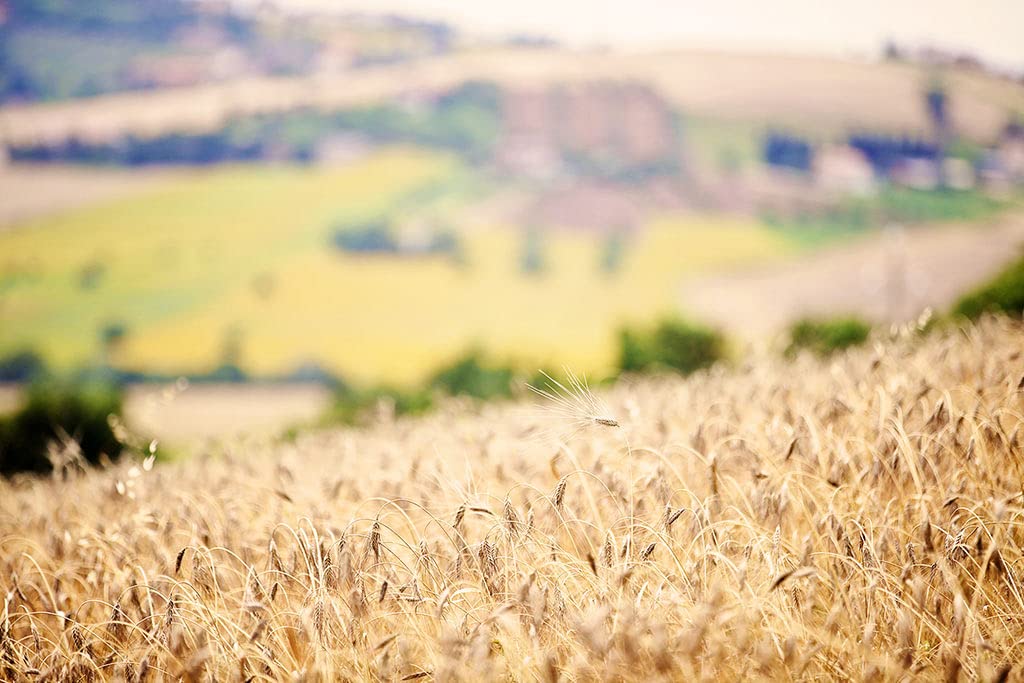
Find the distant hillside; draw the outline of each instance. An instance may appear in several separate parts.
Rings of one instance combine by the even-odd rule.
[[[4,20],[0,28],[0,97],[4,101],[62,99],[72,97],[84,97],[123,90],[157,87],[164,84],[158,73],[160,65],[177,72],[180,80],[186,70],[194,72],[195,79],[215,77],[218,68],[209,62],[225,49],[241,50],[254,39],[251,23],[223,9],[214,13],[203,5],[170,0],[109,0],[100,3],[69,0],[10,0],[2,4]]]
[[[0,103],[54,100],[88,97],[115,92],[201,85],[244,77],[301,75],[327,66],[353,66],[392,61],[445,50],[453,33],[447,25],[390,17],[283,18],[269,13],[240,13],[221,0],[109,0],[82,2],[71,0],[0,0]]]
[[[931,128],[922,94],[930,76],[922,67],[900,62],[871,63],[822,58],[683,51],[643,54],[578,52],[554,48],[495,48],[470,50],[360,69],[342,68],[298,76],[246,76],[190,87],[166,88],[144,94],[126,93],[62,102],[0,107],[0,130],[10,145],[74,139],[107,142],[128,134],[146,137],[181,131],[212,131],[234,117],[306,108],[333,110],[441,92],[471,80],[488,80],[502,86],[529,87],[602,80],[634,81],[650,86],[682,113],[723,121],[741,121],[787,127],[823,137],[858,129],[914,135],[926,134]],[[1024,86],[969,69],[949,68],[945,74],[952,123],[958,135],[977,143],[991,144],[1012,118],[1024,112]]]

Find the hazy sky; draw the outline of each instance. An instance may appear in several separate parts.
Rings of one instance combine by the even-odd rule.
[[[1024,0],[561,0],[276,0],[277,4],[378,12],[400,12],[431,18],[444,19],[462,27],[485,33],[538,32],[575,44],[601,43],[627,47],[659,45],[741,48],[759,50],[875,55],[886,38],[913,45],[928,44],[972,51],[1001,66],[1024,71]]]

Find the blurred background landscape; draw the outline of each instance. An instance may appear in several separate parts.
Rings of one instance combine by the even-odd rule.
[[[641,2],[638,6],[524,3],[489,13],[450,2],[339,3],[188,0],[0,0],[0,413],[15,411],[40,376],[120,385],[128,426],[173,443],[332,419],[351,420],[368,409],[415,413],[440,392],[490,398],[566,365],[598,379],[660,363],[684,369],[703,360],[659,358],[658,340],[695,337],[711,357],[747,346],[793,343],[795,321],[841,319],[848,329],[915,320],[925,309],[944,311],[1020,257],[1024,226],[1024,48],[1017,35],[1024,13],[1016,3],[857,4],[823,18],[810,3],[786,2],[767,10],[738,0],[703,15],[687,4]]]

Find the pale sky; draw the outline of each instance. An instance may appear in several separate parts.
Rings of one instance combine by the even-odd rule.
[[[968,50],[1001,67],[1024,72],[1024,0],[424,0],[274,0],[279,5],[344,11],[393,12],[444,20],[474,32],[492,34],[519,32],[542,33],[575,45],[607,44],[619,47],[718,47],[733,49],[874,56],[888,37],[909,45],[929,44],[951,49]]]

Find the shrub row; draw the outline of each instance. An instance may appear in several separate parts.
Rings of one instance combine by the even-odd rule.
[[[1005,313],[1019,319],[1024,313],[1024,254],[989,282],[973,290],[961,298],[953,308],[954,314],[974,320],[986,312],[997,313]]]
[[[650,329],[621,329],[619,336],[619,369],[624,372],[641,372],[666,369],[688,374],[711,365],[725,357],[726,346],[724,337],[716,330],[692,324],[676,318],[666,318]]]
[[[473,349],[435,373],[423,386],[410,389],[405,389],[389,386],[379,386],[361,390],[344,385],[335,393],[335,400],[326,417],[326,422],[354,423],[365,417],[372,410],[383,409],[394,415],[406,415],[423,413],[433,407],[437,396],[463,396],[481,400],[490,400],[510,397],[528,382],[510,366],[497,364],[488,361],[480,350]]]
[[[115,434],[110,422],[110,415],[120,415],[122,407],[122,394],[116,386],[104,383],[63,383],[50,381],[33,384],[29,389],[23,405],[12,415],[0,419],[0,475],[8,476],[20,472],[46,473],[51,471],[57,463],[53,462],[52,455],[60,454],[94,464],[103,458],[116,459],[124,446]]]
[[[862,343],[867,340],[871,330],[870,325],[859,318],[846,317],[823,320],[805,318],[798,321],[789,328],[789,342],[785,352],[787,356],[792,356],[802,349],[807,349],[822,355],[827,355]]]
[[[539,388],[546,387],[551,379],[562,381],[561,373],[545,369],[526,374],[512,365],[490,362],[479,349],[473,349],[439,370],[422,385],[413,389],[401,389],[384,385],[361,391],[346,387],[336,393],[335,401],[326,418],[327,422],[353,423],[365,418],[371,411],[383,409],[394,415],[415,414],[429,410],[440,396],[459,396],[482,400],[509,398],[526,392],[527,385]],[[677,318],[668,318],[649,328],[625,328],[620,331],[618,372],[676,371],[685,374],[707,367],[724,358],[726,353],[725,339],[718,331],[690,324]]]

